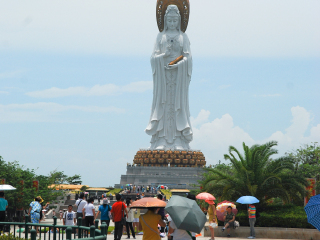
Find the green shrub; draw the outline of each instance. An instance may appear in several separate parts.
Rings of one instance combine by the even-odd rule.
[[[25,238],[20,238],[16,236],[15,238],[13,235],[14,234],[11,234],[7,235],[0,235],[0,240],[25,240]],[[29,238],[28,240],[30,240]]]
[[[110,193],[112,193],[110,194],[115,195],[121,192],[122,190],[123,189],[119,189],[115,188],[113,189],[108,192],[107,193],[107,198]]]
[[[255,227],[271,227],[294,228],[315,228],[310,224],[308,223],[306,214],[303,207],[291,205],[270,205],[259,209],[257,206],[257,210],[261,216],[257,218]],[[241,207],[235,219],[240,223],[241,226],[249,226],[249,223],[247,211]]]

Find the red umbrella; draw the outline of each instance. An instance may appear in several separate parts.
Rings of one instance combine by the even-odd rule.
[[[203,192],[199,194],[196,196],[196,199],[205,200],[216,200],[214,196],[209,193],[205,192]]]
[[[224,221],[223,216],[224,218],[224,213],[225,213],[228,206],[231,206],[232,207],[232,211],[235,215],[239,212],[238,211],[236,208],[235,204],[233,202],[227,201],[225,199],[225,201],[218,203],[216,207],[216,212],[218,220],[223,221]]]

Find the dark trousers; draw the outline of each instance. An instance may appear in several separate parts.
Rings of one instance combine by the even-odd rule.
[[[107,232],[109,227],[110,221],[111,220],[101,220],[101,225],[104,223],[106,223],[107,227]]]
[[[85,226],[85,219],[82,219],[83,215],[82,213],[77,212],[76,217],[77,215],[77,225],[79,226],[78,218],[81,217],[82,221],[82,226]]]
[[[131,229],[132,236],[135,237],[135,231],[134,231],[132,222],[126,222],[126,229],[128,238],[130,238],[130,231],[129,230]]]
[[[121,221],[117,222],[114,222],[115,226],[114,233],[114,239],[116,240],[120,240],[122,236],[123,227],[123,223],[122,225]]]
[[[0,211],[0,222],[5,222],[5,211]],[[0,225],[0,236],[1,234],[2,229],[3,231],[4,226],[5,225]]]

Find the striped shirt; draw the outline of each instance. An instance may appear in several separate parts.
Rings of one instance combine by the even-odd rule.
[[[249,205],[249,218],[256,218],[256,207],[253,205]]]

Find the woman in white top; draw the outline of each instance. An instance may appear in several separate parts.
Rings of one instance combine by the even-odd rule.
[[[83,219],[85,219],[86,225],[87,227],[91,227],[89,226],[94,225],[95,208],[93,204],[94,200],[93,198],[90,198],[85,206],[82,211],[83,215]]]
[[[131,209],[130,206],[132,203],[133,202],[131,198],[128,198],[126,202],[127,204],[128,216],[126,220],[126,225],[127,237],[128,235],[127,239],[131,238],[130,237],[130,230],[131,228],[131,232],[134,239],[135,239],[135,232],[133,228],[134,213],[134,209]]]

